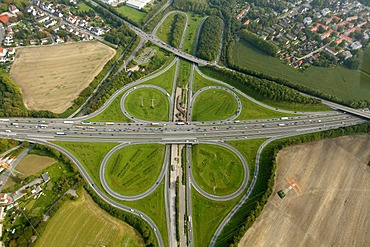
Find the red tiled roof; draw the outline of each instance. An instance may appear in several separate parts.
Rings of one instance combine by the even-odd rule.
[[[7,25],[9,22],[9,16],[5,14],[4,14],[0,16],[0,21],[5,24]]]

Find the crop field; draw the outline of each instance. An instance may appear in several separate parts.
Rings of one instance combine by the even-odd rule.
[[[164,121],[168,121],[169,109],[169,104],[167,96],[160,91],[156,89],[150,88],[141,88],[133,91],[127,96],[124,103],[126,109],[128,113],[135,117],[143,120]]]
[[[236,113],[238,106],[236,99],[229,93],[223,90],[219,89],[210,89],[203,92],[195,99],[194,103],[192,116],[192,120],[198,121],[202,121],[221,120],[226,119],[232,116]]]
[[[275,180],[275,187],[272,194],[261,215],[247,232],[239,246],[243,246],[252,243],[257,246],[370,246],[370,241],[366,229],[370,229],[369,212],[368,208],[370,197],[370,168],[368,164],[370,157],[370,136],[349,136],[323,140],[286,148],[279,152],[277,159],[277,170]],[[285,189],[290,185],[284,179],[291,176],[297,181],[302,191],[299,196],[292,190],[288,192],[284,198],[280,199],[276,192]]]
[[[223,147],[215,145],[199,144],[192,147],[192,159],[193,161],[192,165],[193,175],[199,186],[205,191],[211,194],[218,195],[227,195],[232,193],[238,189],[242,183],[244,178],[244,170],[241,161],[234,153]]]
[[[113,217],[96,205],[88,194],[84,190],[77,201],[69,201],[65,202],[53,217],[49,221],[43,233],[36,243],[36,246],[43,246],[47,243],[48,246],[116,246],[137,247],[145,245],[143,240],[139,234],[129,225]]]
[[[45,156],[41,156],[33,154],[28,154],[30,155],[25,156],[17,166],[15,170],[21,173],[21,174],[16,175],[21,178],[25,178],[31,175],[33,175],[54,164],[58,161],[50,157]],[[6,183],[4,187],[4,189],[16,184],[16,182],[13,176],[10,176]]]
[[[201,21],[204,17],[197,14],[191,13],[187,13],[188,15],[189,20],[188,23],[187,31],[185,35],[184,43],[183,47],[183,51],[187,53],[192,54],[196,37],[197,30],[199,25]]]
[[[174,18],[177,13],[173,13],[168,16],[167,17],[163,22],[158,29],[156,34],[158,38],[166,43],[170,43],[170,29],[172,24],[174,20]]]
[[[157,144],[141,144],[139,145],[133,145],[122,148],[113,154],[108,161],[107,165],[105,168],[105,175],[107,182],[112,189],[120,194],[129,195],[136,195],[144,192],[150,188],[155,182],[159,175],[163,165],[165,150],[165,146]]]
[[[124,5],[123,5],[115,9],[124,16],[127,17],[135,22],[139,24],[141,24],[143,20],[146,15],[146,13],[128,6]]]
[[[49,110],[56,113],[62,113],[73,104],[73,100],[78,97],[81,91],[85,89],[99,73],[107,62],[114,56],[115,50],[99,42],[94,41],[92,42],[81,42],[61,45],[18,48],[14,62],[10,71],[10,76],[21,89],[23,94],[26,107],[33,110]]]
[[[370,99],[370,75],[358,70],[350,70],[338,65],[336,68],[327,68],[311,66],[306,71],[302,72],[282,63],[281,61],[266,54],[253,47],[246,42],[240,41],[235,44],[233,56],[235,63],[246,68],[258,71],[277,77],[289,80],[311,88],[317,89],[329,94],[336,96],[344,100]]]

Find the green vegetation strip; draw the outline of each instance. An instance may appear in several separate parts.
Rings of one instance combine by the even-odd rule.
[[[174,21],[174,20],[176,13],[171,13],[171,14],[167,16],[167,17],[160,26],[157,30],[157,32],[156,34],[159,39],[166,43],[170,43],[171,42],[170,37],[171,39],[171,27]]]
[[[193,50],[196,37],[197,30],[199,25],[201,21],[204,17],[194,13],[187,13],[189,18],[188,21],[188,25],[183,47],[184,52],[191,54],[193,54]]]
[[[193,107],[192,120],[197,121],[203,121],[222,120],[226,119],[232,116],[236,113],[238,106],[236,99],[229,93],[224,90],[218,89],[209,89],[199,94],[195,100]]]
[[[170,95],[172,92],[173,83],[174,79],[175,71],[176,67],[176,63],[166,71],[164,73],[142,83],[149,84],[151,84],[159,86],[166,90]]]
[[[242,183],[244,178],[244,171],[243,166],[239,158],[231,151],[223,147],[217,145],[201,144],[192,146],[192,169],[194,178],[199,186],[207,193],[220,196],[228,195],[236,191]]]
[[[146,14],[145,12],[141,11],[125,5],[123,5],[117,8],[116,9],[117,12],[130,19],[137,23],[141,24]]]
[[[152,88],[141,88],[133,91],[129,94],[127,96],[124,103],[126,109],[129,114],[136,118],[144,120],[163,121],[167,121],[169,113],[169,104],[167,96],[160,91],[156,89]]]
[[[139,145],[133,145],[127,146],[115,152],[109,159],[105,169],[105,177],[110,188],[119,193],[125,195],[135,195],[140,194],[146,191],[154,184],[160,173],[163,164],[165,151],[165,146],[158,144],[141,144]]]
[[[217,56],[219,51],[219,47],[221,39],[222,31],[222,21],[219,17],[215,16],[210,16],[205,20],[200,32],[199,40],[197,50],[197,56],[206,60],[211,61],[215,60]]]

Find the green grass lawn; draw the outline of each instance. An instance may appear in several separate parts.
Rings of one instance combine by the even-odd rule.
[[[174,18],[177,13],[173,13],[169,15],[168,15],[166,19],[163,22],[158,29],[156,34],[159,39],[166,43],[169,43],[170,41],[170,32],[171,26],[174,20]]]
[[[324,92],[338,97],[344,100],[370,99],[370,75],[360,71],[361,70],[350,70],[338,65],[336,68],[327,68],[311,66],[303,72],[284,64],[279,60],[268,55],[253,47],[244,41],[240,41],[235,44],[235,47],[233,53],[234,62],[241,66],[280,78],[286,79],[290,81],[295,82],[308,87],[320,90]],[[365,65],[369,64],[368,59],[363,59]],[[367,55],[369,52],[367,47]]]
[[[82,2],[80,2],[76,5],[78,6],[78,10],[82,12],[85,11],[93,10],[91,8],[91,7],[86,4]]]
[[[227,195],[233,193],[239,188],[243,181],[244,175],[244,170],[241,161],[234,153],[227,149],[217,145],[199,144],[192,147],[192,167],[193,175],[198,185],[205,191],[211,194],[218,195]]]
[[[160,91],[156,89],[152,88],[140,88],[131,92],[126,98],[125,102],[124,102],[127,112],[133,116],[139,119],[145,120],[162,121],[167,121],[169,112],[169,104],[167,96]]]
[[[88,194],[83,189],[77,201],[69,201],[65,202],[53,217],[48,222],[45,229],[40,238],[37,239],[36,246],[45,246],[46,242],[49,246],[107,246],[129,246],[135,247],[144,246],[144,242],[141,236],[129,225],[113,217],[96,205]]]
[[[138,145],[131,145],[123,148],[114,153],[109,159],[106,167],[105,168],[105,175],[108,184],[112,190],[124,195],[136,195],[144,192],[150,188],[155,182],[159,175],[163,164],[165,152],[165,146],[157,144],[142,144]]]
[[[328,111],[332,109],[327,106],[322,104],[313,105],[311,104],[303,104],[288,102],[274,101],[261,96],[255,92],[249,87],[243,84],[237,83],[231,78],[222,73],[213,70],[206,67],[198,67],[204,74],[208,76],[222,81],[228,84],[237,88],[246,94],[261,102],[276,108],[294,111]],[[202,79],[202,83],[206,82],[205,79]],[[211,81],[206,84],[212,83]]]
[[[194,93],[204,87],[211,86],[220,86],[222,85],[218,83],[207,79],[203,77],[195,70],[194,72],[193,85],[193,93]],[[199,68],[201,68],[200,66]],[[216,77],[215,79],[217,79]]]
[[[129,118],[125,116],[121,110],[120,105],[121,99],[124,92],[123,93],[113,100],[113,102],[102,112],[96,116],[89,119],[88,120],[88,121],[95,122],[132,122]]]
[[[241,197],[228,201],[216,201],[210,200],[200,195],[196,190],[192,188],[192,211],[194,243],[194,246],[209,246],[210,241],[217,228],[223,219],[230,211],[240,198]]]
[[[166,90],[169,94],[171,94],[174,80],[175,71],[176,67],[176,63],[172,65],[172,67],[162,74],[154,78],[147,81],[143,82],[143,84],[151,84],[159,86]],[[172,62],[172,61],[173,60],[169,61]]]
[[[190,72],[191,72],[191,66],[192,66],[190,62],[182,59],[181,58],[180,63],[178,75],[177,84],[178,87],[182,87],[188,84]]]
[[[115,9],[124,16],[129,18],[135,22],[139,24],[141,24],[146,14],[146,13],[128,6],[123,5]]]
[[[197,121],[203,121],[222,120],[226,119],[232,116],[236,113],[238,106],[236,99],[229,93],[223,90],[219,89],[210,89],[203,92],[195,99],[192,111],[192,120]]]
[[[364,72],[363,75],[364,76],[366,75],[364,74],[370,75],[370,47],[366,47],[363,52],[362,51],[360,55],[361,59],[361,63],[360,70]]]
[[[188,22],[187,33],[186,31],[183,47],[183,51],[187,53],[192,54],[196,37],[196,33],[199,25],[201,21],[204,17],[197,14],[191,13],[187,13],[189,21]]]

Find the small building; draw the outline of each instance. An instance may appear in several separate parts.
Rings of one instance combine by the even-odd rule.
[[[15,15],[20,12],[19,10],[15,5],[11,4],[10,4],[8,8],[9,12],[10,12]]]
[[[325,16],[331,12],[328,8],[324,8],[321,12],[322,15]]]
[[[243,24],[243,26],[245,26],[249,24],[250,22],[250,20],[246,20]]]
[[[344,53],[343,51],[344,60],[348,59],[348,58],[352,57],[352,55],[350,51],[345,51]]]
[[[338,52],[332,48],[330,47],[326,47],[325,50],[326,51],[331,54],[335,56],[339,53]]]
[[[141,10],[139,9],[141,9],[147,4],[152,1],[150,0],[128,0],[127,2],[126,0],[126,5],[133,8]]]
[[[42,178],[44,182],[48,182],[50,179],[50,178],[47,172],[45,174],[44,172],[41,176],[41,178]]]
[[[9,16],[7,14],[3,14],[1,15],[0,16],[0,23],[1,21],[4,25],[8,25],[9,23]]]
[[[13,203],[13,199],[10,194],[4,193],[0,193],[0,205],[4,206]]]
[[[350,47],[351,47],[352,50],[356,50],[361,48],[362,46],[362,45],[359,41],[355,41],[357,42],[352,43]]]
[[[312,22],[312,18],[310,17],[306,17],[305,19],[304,17],[303,23],[306,25],[310,25]]]

